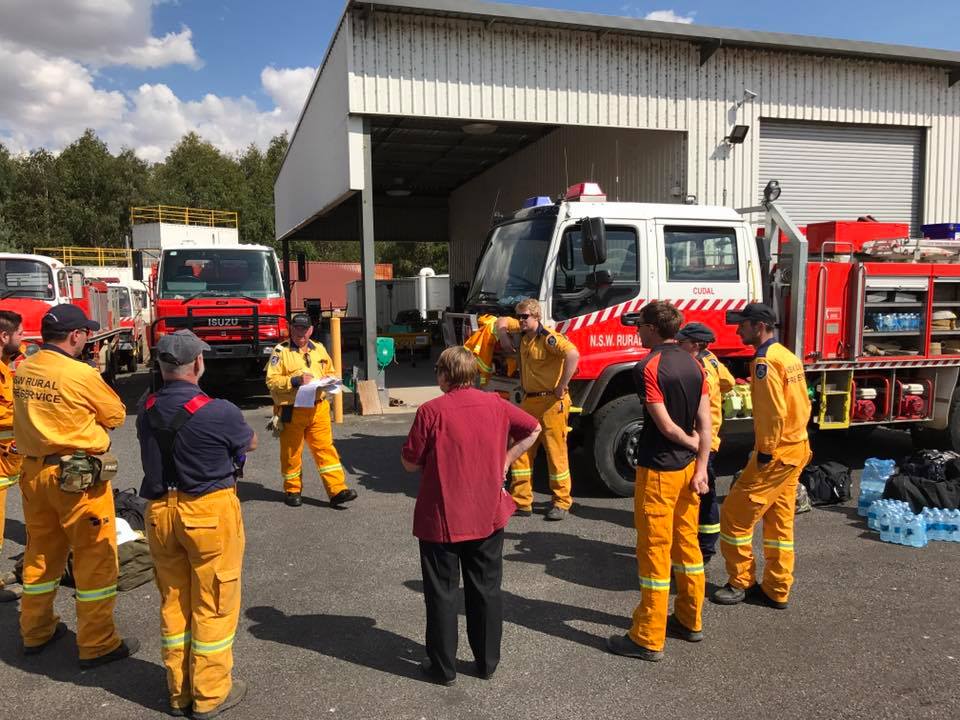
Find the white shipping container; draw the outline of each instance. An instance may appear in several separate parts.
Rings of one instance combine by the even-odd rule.
[[[417,301],[418,277],[376,281],[377,326],[386,329],[401,311],[418,309]],[[428,306],[426,310],[444,311],[450,303],[449,296],[449,275],[438,275],[427,278],[427,292]],[[362,284],[359,279],[347,284],[347,314],[352,317],[362,316]]]

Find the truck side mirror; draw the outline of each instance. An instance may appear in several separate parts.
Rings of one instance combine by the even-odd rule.
[[[603,218],[596,217],[594,218],[585,218],[582,222],[582,254],[584,263],[591,266],[603,264],[606,260],[607,254],[605,225]]]
[[[143,256],[142,251],[136,250],[132,252],[133,278],[137,281],[143,282]]]
[[[307,279],[307,262],[305,252],[298,252],[296,257],[297,267],[297,280],[304,283]]]

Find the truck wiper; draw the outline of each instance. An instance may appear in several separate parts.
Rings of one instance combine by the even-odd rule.
[[[499,301],[499,297],[494,293],[487,291],[480,291],[472,298],[480,301],[497,302]]]
[[[205,291],[200,291],[184,298],[181,302],[183,304],[200,297],[222,297],[230,294],[223,291],[203,290]]]

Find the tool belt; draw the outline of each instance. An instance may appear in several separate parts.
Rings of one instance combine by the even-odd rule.
[[[80,455],[75,453],[67,455],[49,455],[42,458],[44,465],[58,465],[58,481],[60,489],[65,492],[74,493],[82,493],[95,484],[111,480],[116,476],[118,469],[118,460],[116,456],[110,453]]]

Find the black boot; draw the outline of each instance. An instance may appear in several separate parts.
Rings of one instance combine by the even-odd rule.
[[[300,507],[302,504],[302,500],[301,493],[297,492],[289,492],[285,494],[285,504],[291,507]]]

